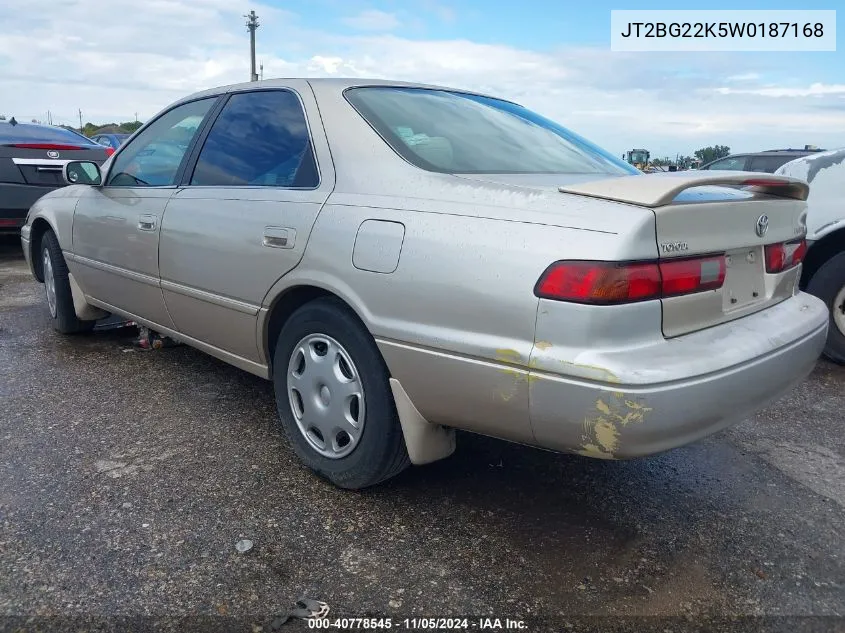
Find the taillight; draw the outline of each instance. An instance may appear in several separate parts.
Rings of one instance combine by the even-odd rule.
[[[765,254],[766,272],[772,274],[779,273],[796,266],[802,262],[807,252],[806,239],[795,240],[795,241],[765,245]]]
[[[113,155],[115,153],[115,149],[111,147],[105,147],[106,156],[109,157]]]
[[[653,298],[660,292],[660,274],[656,263],[641,263],[625,264],[605,262],[581,261],[562,261],[551,265],[543,274],[535,286],[535,293],[538,297],[594,304],[608,304],[632,302]]]
[[[10,145],[11,147],[29,149],[52,150],[77,150],[86,149],[83,146],[66,144],[42,143],[16,143]]]
[[[690,259],[661,261],[659,265],[662,281],[662,293],[664,297],[681,295],[717,289],[723,285],[726,274],[726,261],[724,255],[710,257]]]
[[[625,263],[589,261],[558,261],[545,270],[535,286],[535,295],[542,298],[598,305],[612,305],[696,293],[720,288],[725,281],[726,267],[724,255],[699,258],[653,262],[641,262]]]

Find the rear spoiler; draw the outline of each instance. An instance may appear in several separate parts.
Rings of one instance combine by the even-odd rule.
[[[747,187],[753,192],[805,201],[809,193],[809,185],[800,179],[783,176],[777,176],[766,173],[738,171],[685,171],[626,176],[587,182],[560,187],[559,192],[605,199],[647,207],[656,207],[670,204],[681,192],[694,187],[714,185]]]

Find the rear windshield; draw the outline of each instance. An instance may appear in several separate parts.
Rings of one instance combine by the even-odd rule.
[[[345,93],[347,99],[394,150],[411,163],[426,170],[447,173],[512,173],[516,174],[573,173],[618,175],[639,174],[638,170],[563,127],[521,106],[497,99],[434,89],[388,87],[349,88]]]
[[[0,145],[5,144],[40,142],[61,144],[96,145],[93,141],[81,135],[59,127],[23,124],[13,125],[3,121],[0,125]]]

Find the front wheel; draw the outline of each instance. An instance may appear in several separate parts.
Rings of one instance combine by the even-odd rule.
[[[91,320],[80,320],[77,316],[74,308],[68,269],[56,236],[52,231],[48,230],[42,237],[40,249],[40,253],[46,298],[54,329],[61,333],[67,334],[91,331],[97,321]]]
[[[840,253],[830,259],[817,270],[810,280],[806,291],[825,301],[830,311],[830,323],[824,355],[831,360],[840,364],[845,364],[845,253]]]
[[[307,466],[339,487],[357,489],[375,485],[396,475],[410,464],[390,387],[387,369],[372,337],[356,316],[339,299],[325,298],[313,301],[299,308],[289,319],[280,333],[274,355],[274,387],[281,425],[294,451]]]

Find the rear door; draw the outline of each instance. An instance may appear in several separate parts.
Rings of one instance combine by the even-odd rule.
[[[311,87],[304,81],[291,81],[287,88],[231,93],[198,149],[195,164],[186,173],[182,188],[170,201],[163,221],[159,256],[162,288],[168,311],[181,333],[250,362],[264,363],[263,354],[257,346],[257,319],[264,297],[276,281],[299,263],[315,219],[334,185],[334,173]]]
[[[165,327],[174,328],[161,295],[158,262],[158,244],[162,217],[187,162],[188,152],[218,98],[210,97],[178,105],[163,114],[113,157],[103,186],[89,187],[80,197],[74,217],[73,230],[73,253],[79,283],[86,294],[117,309]]]

